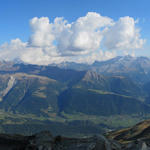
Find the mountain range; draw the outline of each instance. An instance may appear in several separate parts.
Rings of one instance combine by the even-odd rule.
[[[0,63],[0,117],[5,116],[2,120],[2,132],[6,126],[6,124],[13,125],[19,124],[24,125],[28,119],[33,123],[35,122],[39,122],[43,124],[43,120],[52,122],[52,124],[59,123],[64,125],[64,129],[71,125],[76,126],[77,123],[80,130],[86,123],[87,130],[92,127],[91,132],[96,125],[96,130],[100,131],[105,128],[109,129],[114,128],[119,128],[123,126],[124,122],[116,124],[109,124],[117,118],[122,117],[128,118],[126,126],[132,125],[150,116],[150,59],[146,57],[119,56],[110,60],[100,62],[96,62],[90,65],[86,64],[69,63],[69,62],[58,64],[54,64],[47,66],[41,66],[21,63],[9,62],[4,61]],[[76,132],[75,130],[70,132]]]

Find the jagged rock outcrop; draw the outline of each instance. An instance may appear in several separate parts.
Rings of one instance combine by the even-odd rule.
[[[78,138],[80,139],[74,138],[67,138],[59,136],[57,137],[56,137],[54,141],[53,150],[114,150],[112,149],[117,150],[121,150],[121,146],[117,143],[110,141],[103,136],[97,136],[86,138]]]
[[[107,138],[112,139],[119,142],[119,143],[124,146],[122,146],[122,149],[127,150],[150,150],[150,120],[146,120],[144,121],[139,123],[132,127],[115,131],[108,133]]]

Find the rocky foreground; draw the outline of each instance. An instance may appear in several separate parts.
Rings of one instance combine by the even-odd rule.
[[[85,138],[68,138],[59,136],[55,137],[54,137],[49,133],[51,132],[41,132],[32,136],[27,136],[13,135],[9,135],[1,134],[0,137],[0,149],[3,150],[113,150],[117,150],[121,149],[121,145],[114,141],[109,140],[107,139],[103,136],[96,136]]]
[[[50,132],[46,131],[35,134],[31,136],[14,135],[0,134],[0,150],[150,150],[150,120],[148,120],[138,124],[131,128],[124,129],[112,132],[109,133],[104,136],[102,135],[90,137],[80,138],[69,138],[60,136],[56,136],[56,137],[52,136]]]

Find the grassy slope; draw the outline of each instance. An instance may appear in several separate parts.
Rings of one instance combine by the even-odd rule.
[[[150,113],[150,108],[146,105],[131,97],[113,93],[100,91],[91,89],[75,88],[71,88],[73,89],[69,89],[62,93],[59,98],[59,105],[60,111],[63,111],[67,113],[75,113],[79,112],[84,113],[90,115],[102,115],[107,116],[111,115],[124,114],[136,114],[134,113],[141,114]]]
[[[109,138],[114,139],[120,142],[121,143],[126,144],[124,143],[129,143],[135,141],[137,141],[139,139],[146,140],[144,141],[149,141],[150,137],[149,133],[150,131],[150,120],[146,120],[144,121],[143,121],[131,127],[115,131],[107,133],[107,135]]]
[[[3,97],[3,99],[0,103],[0,108],[10,112],[30,113],[37,114],[44,113],[44,111],[49,111],[55,113],[57,113],[58,109],[57,104],[57,98],[62,89],[66,87],[65,86],[55,80],[53,80],[49,78],[39,76],[23,74],[14,74],[15,82],[15,83],[12,88],[7,94],[7,95]]]

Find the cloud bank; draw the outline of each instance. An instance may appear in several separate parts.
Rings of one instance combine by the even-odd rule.
[[[113,19],[99,14],[95,12],[87,12],[86,16],[78,18],[75,22],[70,23],[62,17],[58,17],[51,21],[48,17],[34,18],[30,20],[30,25],[32,33],[29,38],[29,40],[25,43],[18,39],[13,40],[9,43],[6,43],[0,46],[0,59],[11,61],[15,59],[19,59],[27,63],[43,65],[47,65],[53,63],[59,63],[65,61],[69,61],[91,63],[97,60],[105,60],[116,56],[118,49],[123,51],[139,49],[144,45],[145,40],[140,37],[140,30],[136,26],[137,21],[130,17],[121,17],[118,21],[114,21]]]

